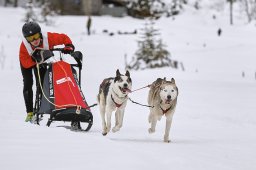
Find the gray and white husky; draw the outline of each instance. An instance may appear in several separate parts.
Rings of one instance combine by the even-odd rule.
[[[119,131],[122,126],[123,122],[124,113],[126,105],[127,105],[128,93],[131,92],[132,84],[132,79],[131,79],[129,71],[126,71],[125,75],[120,74],[119,70],[117,69],[116,73],[116,77],[112,78],[113,77],[104,79],[99,88],[99,93],[97,97],[100,110],[100,112],[102,120],[102,134],[105,135],[110,131],[111,127],[111,118],[112,112],[116,110],[115,115],[115,125],[112,129],[112,132],[116,132]]]
[[[156,122],[161,120],[162,116],[166,116],[166,122],[164,138],[164,142],[170,142],[169,138],[169,134],[172,122],[173,115],[175,111],[177,102],[178,90],[177,86],[176,86],[174,78],[171,79],[171,81],[166,81],[165,77],[164,79],[159,78],[151,84],[148,96],[148,104],[155,107],[150,108],[150,113],[148,119],[149,123],[151,123],[151,127],[148,129],[149,133],[153,133],[155,132]]]

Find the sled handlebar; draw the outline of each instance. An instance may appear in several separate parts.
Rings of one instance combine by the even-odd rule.
[[[54,49],[50,49],[50,51],[58,51],[63,52],[64,50],[64,48],[52,48]]]
[[[39,61],[42,62],[42,60],[44,61],[54,56],[53,51],[58,51],[62,53],[64,52],[64,48],[54,48],[49,50],[41,49],[36,49],[34,52],[37,50],[40,51],[40,56],[42,57],[39,57]],[[74,52],[73,52],[70,54],[75,60],[77,62],[77,66],[81,69],[82,69],[82,63],[83,55],[80,51],[76,51]],[[33,58],[37,61],[38,61],[37,58]]]

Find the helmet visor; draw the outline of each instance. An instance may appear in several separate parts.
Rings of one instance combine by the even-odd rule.
[[[34,42],[32,41],[37,40],[41,37],[40,33],[36,33],[36,34],[26,37],[26,40],[29,42]]]

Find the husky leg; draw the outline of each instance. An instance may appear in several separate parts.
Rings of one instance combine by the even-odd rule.
[[[170,118],[167,117],[166,120],[166,124],[164,138],[164,142],[168,142],[167,143],[171,142],[169,139],[169,135],[172,122],[172,117]]]
[[[149,133],[154,133],[155,131],[155,129],[157,121],[157,117],[152,115],[151,124],[151,126],[148,130]]]
[[[107,134],[110,130],[111,128],[111,121],[112,111],[114,110],[106,109],[106,114],[107,118],[106,127],[107,127],[106,130]]]
[[[119,122],[120,110],[118,108],[115,113],[115,126],[118,126]]]
[[[152,121],[153,116],[151,110],[148,117],[148,122],[151,123]]]
[[[105,117],[105,107],[101,106],[100,107],[100,111],[102,122],[102,134],[105,135],[107,134],[106,120]]]
[[[116,123],[116,125],[112,130],[112,132],[116,132],[119,131],[122,126],[123,122],[124,112],[123,108],[122,110],[119,110],[115,113],[118,114],[118,119]]]
[[[119,130],[118,127],[120,120],[119,122],[120,116],[120,109],[117,109],[115,113],[115,127],[112,128],[112,132],[115,132]]]

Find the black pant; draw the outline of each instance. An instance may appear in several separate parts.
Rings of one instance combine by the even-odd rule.
[[[39,82],[38,78],[38,74],[37,69],[36,67],[29,68],[25,68],[20,65],[23,78],[23,94],[26,108],[26,112],[33,112],[33,78],[33,71],[34,69],[34,74],[36,79],[36,84],[38,84],[37,82]],[[43,85],[43,80],[45,72],[46,72],[46,68],[44,67],[40,67],[39,70],[40,74],[41,82]],[[40,87],[37,87],[38,90],[40,90]]]

